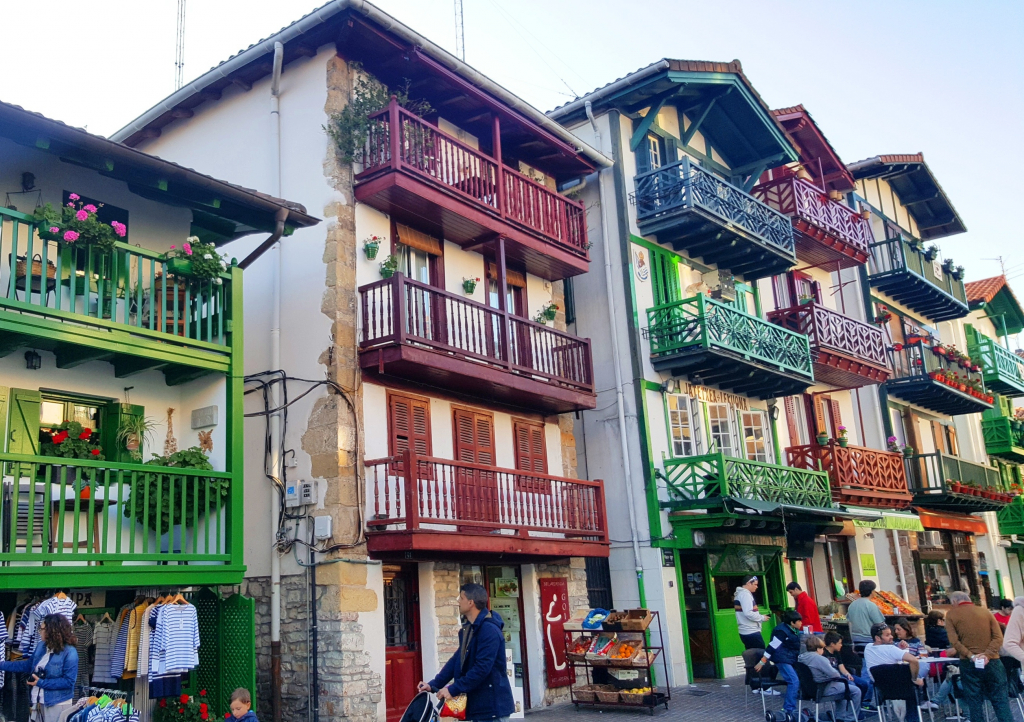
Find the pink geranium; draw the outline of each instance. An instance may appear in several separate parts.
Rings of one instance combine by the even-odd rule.
[[[92,204],[88,204],[83,207],[83,211],[84,210],[90,213],[96,213],[97,211],[97,207]]]
[[[186,242],[182,245],[184,250],[187,255],[192,255],[192,248],[190,243]]]
[[[59,227],[55,226],[53,226],[49,228],[49,232],[54,234],[59,232],[60,231]]]
[[[170,248],[172,250],[176,249],[176,245],[171,245]]]
[[[79,239],[79,233],[73,230],[69,230],[64,233],[63,239],[68,242],[73,242]]]
[[[88,212],[83,209],[76,212],[75,218],[79,221],[87,221],[89,216]]]
[[[70,193],[69,195],[69,199],[73,201],[81,199],[79,195],[75,193]]]
[[[126,225],[116,221],[112,221],[111,225],[113,228],[116,235],[123,238],[126,234]]]

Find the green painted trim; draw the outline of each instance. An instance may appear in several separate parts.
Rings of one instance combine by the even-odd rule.
[[[243,270],[234,265],[230,270],[232,277],[230,300],[230,317],[234,321],[229,335],[231,346],[231,368],[227,383],[226,404],[227,412],[226,439],[229,444],[228,468],[233,474],[227,517],[226,535],[233,564],[244,566],[244,467],[245,451],[244,428],[244,315]]]
[[[692,661],[688,633],[688,623],[686,615],[686,609],[684,591],[684,581],[681,569],[679,549],[673,549],[674,566],[676,574],[676,585],[677,589],[676,600],[678,605],[681,622],[681,635],[683,642],[685,664],[687,675],[687,682],[692,684],[693,680]]]
[[[630,150],[634,152],[638,149],[651,128],[655,126],[658,114],[668,100],[678,92],[680,88],[674,87],[669,90],[652,99],[652,103],[638,125],[633,131],[630,141]]]
[[[133,588],[147,586],[163,587],[236,585],[242,583],[246,567],[241,565],[209,566],[204,565],[170,566],[134,566],[100,565],[100,566],[48,567],[41,566],[5,567],[5,572],[0,577],[0,590],[11,591],[80,587]]]
[[[650,241],[642,237],[631,234],[629,234],[629,242],[643,247],[650,251],[669,254],[673,255],[682,264],[702,274],[710,272],[712,269],[682,255],[673,249],[662,246],[655,242]]]
[[[772,437],[773,447],[776,463],[782,464],[785,460],[781,452],[776,420],[772,416],[770,409],[765,414],[768,421]],[[775,408],[778,408],[777,403]]]

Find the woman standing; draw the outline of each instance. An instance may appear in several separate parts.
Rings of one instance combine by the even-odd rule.
[[[0,670],[31,674],[27,683],[31,689],[31,722],[57,722],[61,712],[71,706],[74,687],[78,672],[79,659],[75,643],[75,636],[70,622],[62,614],[52,614],[44,617],[39,627],[40,641],[36,646],[31,659],[9,662],[0,662]]]

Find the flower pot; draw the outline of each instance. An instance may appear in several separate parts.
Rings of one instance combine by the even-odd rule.
[[[170,258],[165,261],[165,266],[168,272],[168,273],[179,276],[190,276],[192,273],[192,261],[187,259],[177,258]]]
[[[395,271],[391,268],[381,267],[380,272],[382,279],[390,279],[394,275]]]
[[[475,293],[477,282],[475,279],[468,279],[463,281],[463,288],[466,295],[472,295]]]
[[[957,482],[951,482],[949,485],[950,491],[953,493],[962,493],[962,485]]]
[[[812,303],[814,299],[805,299],[803,298],[799,300],[799,305],[807,305]]]
[[[369,242],[364,244],[364,250],[367,259],[372,261],[376,258],[379,248],[380,243],[376,242]]]
[[[913,456],[914,452],[912,449],[903,449],[902,452],[905,458],[910,458]]]
[[[843,448],[847,448],[848,446],[848,438],[844,437],[840,437],[837,441],[838,441],[839,446]]]
[[[826,446],[828,443],[828,436],[823,434],[821,435],[817,435],[816,438],[817,443],[821,446]]]

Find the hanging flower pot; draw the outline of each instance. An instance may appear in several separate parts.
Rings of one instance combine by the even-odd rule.
[[[939,345],[934,345],[931,350],[934,354],[940,356],[946,356],[946,350],[943,346]]]
[[[933,244],[926,248],[924,254],[927,261],[930,262],[934,261],[938,256],[939,250],[937,246]]]
[[[367,259],[373,261],[376,257],[380,246],[380,242],[375,235],[372,238],[365,241],[363,247]]]
[[[903,446],[902,452],[905,458],[909,458],[913,456],[915,451],[913,447]]]
[[[473,295],[480,280],[479,278],[463,278],[463,287],[465,295]]]
[[[180,258],[169,258],[165,261],[165,265],[169,273],[176,276],[191,276],[193,272],[193,265],[191,260]]]
[[[399,262],[398,256],[391,255],[379,264],[381,277],[384,279],[390,279],[397,270]]]

